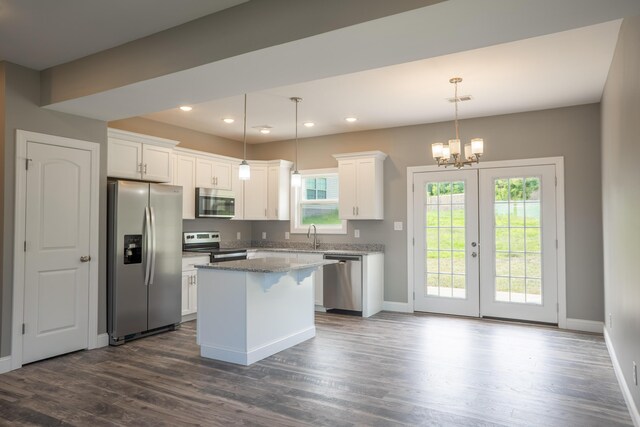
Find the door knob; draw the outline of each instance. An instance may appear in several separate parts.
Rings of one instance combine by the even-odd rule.
[[[474,257],[477,257],[477,253],[476,252],[472,252],[471,256],[472,254],[472,257],[476,258]]]
[[[84,263],[84,262],[88,262],[91,261],[91,256],[89,255],[85,256],[81,256],[80,258],[80,261]]]
[[[477,245],[477,243],[475,242],[473,242],[471,243],[472,247],[476,247]]]

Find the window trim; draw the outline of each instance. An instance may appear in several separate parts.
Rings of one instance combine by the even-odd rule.
[[[290,203],[291,209],[290,232],[293,234],[306,234],[308,230],[309,226],[298,225],[301,210],[300,209],[300,202],[302,191],[304,190],[304,186],[302,185],[298,188],[292,188]],[[342,220],[340,226],[335,226],[317,225],[317,234],[321,234],[328,235],[332,234],[336,235],[343,234],[347,234],[347,220]],[[301,170],[299,171],[302,177],[304,183],[304,178],[316,176],[325,176],[329,174],[338,174],[338,168],[327,168],[323,169]],[[313,200],[312,203],[316,204],[331,203],[335,203],[335,201],[328,202],[323,200]]]

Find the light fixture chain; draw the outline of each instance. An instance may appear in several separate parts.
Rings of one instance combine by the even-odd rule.
[[[244,126],[243,131],[244,135],[243,152],[243,160],[247,161],[246,160],[246,154],[247,134],[246,130],[247,126],[247,95],[245,92],[244,97]]]
[[[455,113],[455,125],[456,139],[459,140],[459,135],[458,114],[458,100],[459,102],[458,95],[458,83],[459,82],[455,81],[454,86],[455,86],[454,93]]]

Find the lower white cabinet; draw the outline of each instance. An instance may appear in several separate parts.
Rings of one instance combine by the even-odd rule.
[[[183,321],[193,320],[197,311],[197,270],[194,265],[199,265],[206,264],[210,261],[208,256],[198,256],[196,257],[183,257],[182,264],[182,305],[181,303],[182,311]]]

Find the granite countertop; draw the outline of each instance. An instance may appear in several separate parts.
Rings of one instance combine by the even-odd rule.
[[[253,247],[246,250],[249,252],[297,252],[308,253],[331,254],[354,255],[367,255],[383,253],[385,252],[382,250],[364,250],[342,249],[321,249],[323,248],[313,249],[290,248],[282,247],[278,248],[270,247]]]
[[[211,264],[197,265],[195,267],[201,269],[240,271],[258,273],[282,273],[296,270],[300,270],[320,267],[325,265],[337,263],[339,261],[327,260],[321,260],[313,262],[302,262],[292,258],[257,258],[255,259],[250,259],[224,262]]]

